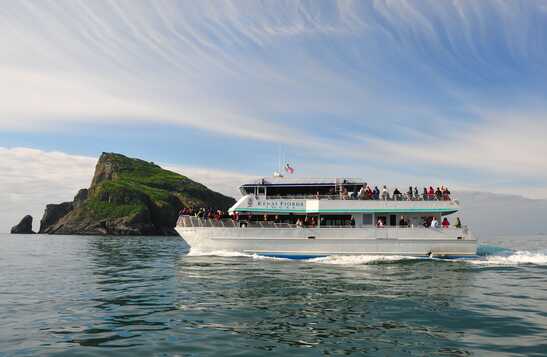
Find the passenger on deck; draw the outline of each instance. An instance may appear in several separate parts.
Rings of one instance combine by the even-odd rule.
[[[358,193],[358,197],[360,200],[364,200],[365,199],[366,189],[364,184],[360,189]]]
[[[435,196],[435,191],[431,185],[429,188],[428,194],[428,198],[429,200],[433,200]]]
[[[458,218],[457,216],[455,226],[457,228],[461,228],[462,226],[459,216]]]
[[[419,193],[416,185],[414,188],[414,199],[419,200]]]
[[[347,200],[349,199],[349,195],[347,190],[348,189],[344,187],[341,192],[340,195],[341,195],[341,199],[343,200]]]
[[[380,217],[377,222],[377,227],[379,228],[383,228],[384,226],[384,225],[383,221]]]
[[[380,191],[376,185],[373,191],[373,199],[375,200],[379,200],[380,196]]]
[[[450,223],[449,222],[447,218],[445,217],[442,222],[442,227],[445,228],[449,228]]]
[[[450,191],[445,186],[443,193],[443,199],[446,201],[450,200]]]
[[[435,195],[437,200],[442,200],[442,196],[443,196],[442,192],[438,186],[435,192]]]
[[[400,228],[401,227],[405,227],[408,226],[408,222],[406,221],[404,216],[401,216],[399,223]]]
[[[401,192],[397,189],[399,188],[395,188],[394,192],[393,193],[393,199],[396,200],[401,200],[402,193],[401,195]]]
[[[369,200],[373,200],[374,198],[374,193],[372,189],[371,190],[370,186],[367,186],[365,194],[366,195],[366,199]]]
[[[382,200],[389,200],[390,198],[389,193],[385,184],[382,189]]]
[[[407,196],[408,200],[412,200],[413,198],[413,191],[412,186],[409,186],[409,188],[407,192]]]
[[[435,217],[432,217],[432,219],[430,225],[431,228],[438,228],[439,226],[439,224]]]
[[[303,223],[301,219],[299,218],[296,222],[296,226],[299,227],[303,227]]]
[[[428,200],[428,192],[426,187],[424,187],[423,190],[423,200]]]

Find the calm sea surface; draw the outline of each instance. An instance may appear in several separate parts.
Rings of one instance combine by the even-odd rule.
[[[221,251],[215,256],[189,254],[183,241],[174,237],[146,237],[140,238],[0,235],[0,356],[199,356],[216,355],[229,356],[298,355],[307,356],[344,354],[448,356],[500,354],[505,355],[547,356],[547,236],[499,238],[484,242],[480,249],[481,259],[469,261],[440,261],[423,259],[363,257],[338,257],[308,261],[293,261],[233,255]]]

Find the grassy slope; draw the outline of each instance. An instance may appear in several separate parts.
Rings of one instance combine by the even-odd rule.
[[[163,214],[172,215],[177,206],[212,206],[225,207],[233,203],[231,199],[208,189],[204,186],[181,175],[164,169],[152,163],[137,159],[133,159],[117,154],[104,154],[101,158],[99,165],[108,163],[116,168],[112,180],[104,180],[91,187],[89,198],[83,206],[80,214],[92,217],[96,219],[113,219],[123,217],[130,217],[148,210],[152,206],[157,215]]]

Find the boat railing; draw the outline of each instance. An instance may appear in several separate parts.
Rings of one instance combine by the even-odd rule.
[[[420,230],[425,230],[443,232],[453,232],[457,230],[465,235],[468,235],[468,227],[464,225],[460,228],[451,227],[449,228],[431,228],[420,226],[393,226],[395,227],[385,226],[380,228],[373,225],[362,226],[342,225],[303,226],[298,224],[267,221],[256,221],[224,219],[212,219],[202,218],[194,216],[182,215],[177,222],[177,227],[198,228],[208,227],[223,228],[275,228],[279,229],[283,228],[304,229],[352,229],[356,228],[365,229],[391,230],[403,230],[407,231],[411,229]]]
[[[313,200],[357,200],[361,201],[365,200],[374,201],[457,201],[449,196],[444,196],[438,197],[435,195],[413,195],[411,196],[407,194],[394,195],[384,198],[380,197],[379,199],[368,198],[364,198],[350,194],[346,196],[342,194],[334,194],[330,195],[267,195],[263,197],[267,200],[277,200],[281,199],[286,200],[302,199]]]
[[[258,228],[296,228],[297,224],[284,223],[280,223],[269,221],[254,221],[226,219],[214,219],[202,218],[194,216],[183,215],[178,218],[177,226],[186,227],[206,227],[229,228],[243,228],[247,227]]]

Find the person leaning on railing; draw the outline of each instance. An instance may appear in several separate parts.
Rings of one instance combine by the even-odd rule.
[[[388,200],[390,199],[388,190],[387,189],[386,185],[384,185],[382,189],[382,200]]]
[[[377,221],[377,226],[378,228],[382,228],[384,227],[384,223],[382,219],[383,218],[379,218]]]
[[[447,227],[448,229],[450,224],[447,218],[445,216],[441,224],[443,228],[447,229]]]

